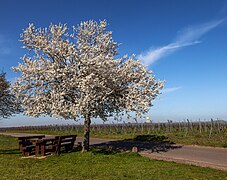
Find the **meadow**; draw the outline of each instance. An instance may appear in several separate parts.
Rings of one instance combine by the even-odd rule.
[[[0,172],[1,176],[0,179],[74,179],[128,179],[169,179],[171,176],[171,179],[227,179],[227,172],[206,168],[169,162],[153,160],[143,157],[142,157],[136,153],[107,151],[99,149],[93,149],[89,152],[85,153],[75,150],[70,153],[64,153],[59,156],[55,155],[49,156],[44,159],[23,158],[18,149],[18,142],[16,138],[0,135]]]

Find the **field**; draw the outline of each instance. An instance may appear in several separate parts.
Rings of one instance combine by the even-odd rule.
[[[91,137],[107,138],[114,139],[130,139],[134,138],[139,135],[151,135],[164,136],[166,140],[176,143],[180,144],[195,145],[209,146],[218,147],[227,147],[227,122],[223,121],[214,121],[212,120],[208,122],[192,122],[188,121],[176,123],[169,121],[166,123],[160,123],[142,124],[138,123],[132,124],[111,124],[95,125],[95,124],[91,126]],[[68,125],[66,126],[52,125],[49,126],[33,126],[10,128],[0,128],[0,131],[5,132],[18,132],[35,133],[60,135],[65,134],[72,134],[83,135],[83,125]]]
[[[55,155],[49,156],[45,159],[35,159],[31,158],[27,159],[22,159],[18,149],[18,143],[16,138],[4,136],[0,136],[0,169],[1,179],[169,179],[171,176],[171,179],[227,179],[227,172],[205,168],[168,162],[151,160],[141,157],[137,154],[133,153],[118,153],[111,151],[105,151],[97,149],[93,149],[91,152],[83,153],[76,151],[69,153],[64,153],[59,156]]]

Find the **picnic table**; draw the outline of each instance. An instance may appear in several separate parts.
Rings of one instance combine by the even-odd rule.
[[[18,137],[19,143],[19,148],[23,155],[28,155],[28,156],[33,154],[38,155],[40,154],[44,156],[48,154],[60,154],[62,150],[62,146],[66,152],[67,152],[73,149],[74,144],[76,140],[77,135],[68,135],[51,137],[45,138],[45,135],[39,135],[37,136],[28,136]]]
[[[40,154],[44,155],[43,150],[45,145],[44,142],[46,142],[51,141],[53,146],[55,143],[56,137],[48,137],[50,138],[45,138],[39,139],[35,138],[37,139],[30,139],[30,140],[35,146],[35,155],[39,155]]]
[[[46,153],[55,154],[61,155],[60,154],[62,151],[62,147],[63,149],[63,150],[67,152],[73,149],[74,145],[74,144],[76,140],[77,135],[64,135],[62,136],[57,136],[54,138],[45,138],[37,142],[38,143],[37,146],[39,146],[41,151],[41,153],[44,157],[46,154]]]
[[[18,137],[19,144],[19,148],[20,152],[22,152],[23,155],[31,155],[34,151],[34,147],[36,150],[36,145],[32,142],[35,142],[43,138],[45,138],[45,135],[35,135],[31,136],[22,136]]]

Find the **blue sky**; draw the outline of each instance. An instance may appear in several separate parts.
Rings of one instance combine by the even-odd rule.
[[[101,0],[91,1],[64,0],[66,1],[51,0],[27,1],[23,0],[17,1],[8,0],[0,2],[0,69],[6,71],[8,80],[13,80],[17,75],[10,70],[10,66],[16,66],[25,52],[21,47],[23,45],[18,41],[19,36],[29,23],[33,23],[38,27],[45,27],[52,23],[67,23],[70,27],[88,19],[101,20],[106,19],[109,24],[109,30],[113,31],[113,36],[116,41],[122,44],[119,50],[120,55],[135,53],[150,70],[151,68],[158,79],[166,80],[165,88],[162,94],[155,100],[154,105],[150,111],[151,120],[157,121],[165,121],[169,119],[177,121],[187,119],[196,120],[200,119],[203,120],[212,118],[227,119],[227,6],[227,1],[223,0],[191,0],[187,1],[177,0],[161,0],[157,1],[151,0],[121,0],[107,1]],[[28,125],[33,124],[60,123],[75,123],[72,121],[64,121],[47,118],[40,118],[38,119],[30,118],[20,115],[8,119],[0,121],[0,126]]]

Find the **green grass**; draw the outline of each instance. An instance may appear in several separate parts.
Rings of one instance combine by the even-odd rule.
[[[227,146],[227,133],[223,134],[213,134],[210,138],[208,133],[198,134],[199,133],[190,134],[186,136],[182,133],[169,133],[165,135],[172,141],[180,144],[193,145],[207,146],[218,147],[222,147],[226,148]]]
[[[190,179],[227,179],[227,172],[212,169],[174,163],[162,161],[151,160],[147,158],[141,157],[137,154],[133,153],[116,153],[95,149],[87,153],[76,152],[64,153],[59,156],[55,155],[49,156],[45,159],[21,159],[22,155],[19,154],[18,147],[18,143],[16,138],[4,136],[0,136],[0,172],[1,176],[0,179],[74,179],[108,179],[112,180],[117,179]]]
[[[207,133],[203,132],[204,133],[192,132],[190,133],[185,136],[185,132],[151,132],[150,134],[161,136],[165,136],[169,141],[180,144],[189,145],[211,146],[214,147],[222,147],[227,148],[227,131],[222,134],[213,133],[210,137],[208,131]],[[145,135],[148,133],[140,133],[126,132],[118,131],[120,132],[114,131],[110,132],[100,131],[91,131],[91,137],[102,138],[117,139],[121,140],[126,139],[132,139],[139,135]],[[59,135],[70,134],[77,134],[78,136],[82,136],[84,132],[80,131],[58,130],[54,131],[48,130],[25,130],[21,131],[7,131],[10,132],[24,132],[28,133],[47,134]]]

